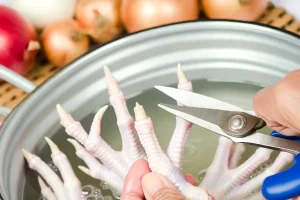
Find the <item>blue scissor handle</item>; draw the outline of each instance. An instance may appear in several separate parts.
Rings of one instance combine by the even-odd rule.
[[[265,198],[269,200],[284,200],[292,198],[300,195],[300,154],[296,154],[294,158],[294,163],[291,167],[284,171],[278,173],[274,175],[267,177],[264,181],[262,187],[262,193]],[[292,136],[285,136],[275,131],[271,132],[271,136],[283,138],[300,142],[300,137]]]
[[[300,142],[300,137],[296,136],[286,136],[279,133],[275,131],[271,131],[273,132],[269,135],[276,137],[287,139],[292,140],[299,142]]]

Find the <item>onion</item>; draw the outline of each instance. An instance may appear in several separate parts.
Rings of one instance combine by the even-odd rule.
[[[75,15],[76,19],[80,22],[84,29],[87,34],[91,36],[96,43],[104,43],[110,41],[114,39],[122,32],[123,28],[122,23],[120,17],[120,10],[121,0],[79,0],[79,1],[76,7]]]
[[[25,75],[32,66],[36,56],[37,51],[40,47],[37,41],[36,33],[33,26],[14,10],[8,7],[0,5],[0,64],[8,68],[21,75]],[[4,81],[1,78],[0,81]]]
[[[44,53],[47,58],[50,62],[56,66],[61,67],[69,63],[85,53],[88,52],[90,44],[88,36],[82,33],[81,27],[77,21],[73,20],[68,20],[55,23],[51,24],[44,28],[42,32],[41,37],[43,48]]]
[[[252,21],[256,21],[265,10],[266,9],[268,4],[268,0],[201,0],[202,7],[208,18],[227,19],[235,20]]]
[[[76,4],[77,0],[11,0],[10,6],[17,11],[31,22],[36,28],[40,29],[45,27],[46,26],[55,22],[71,19],[73,17]]]
[[[179,22],[198,19],[199,15],[199,4],[198,0],[123,0],[121,7],[121,17],[124,25],[129,33],[138,31],[162,25]]]

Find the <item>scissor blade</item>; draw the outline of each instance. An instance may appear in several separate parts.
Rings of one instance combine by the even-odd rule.
[[[203,120],[213,124],[217,126],[220,126],[220,121],[221,123],[222,118],[225,114],[226,113],[231,111],[216,110],[214,109],[202,108],[190,107],[174,105],[161,104],[158,106],[164,106],[164,108],[167,108],[178,111],[182,113],[188,114],[194,117],[199,118]]]
[[[260,133],[254,133],[254,134],[247,136],[243,138],[236,138],[236,141],[234,142],[250,144],[257,146],[283,151],[294,154],[298,154],[300,151],[300,147],[299,142],[296,142],[291,140],[275,137],[268,135]]]
[[[273,149],[288,152],[294,154],[298,154],[300,151],[300,147],[299,143],[294,141],[276,137],[271,136],[260,133],[255,133],[245,137],[241,138],[231,136],[227,134],[218,126],[212,122],[219,120],[217,119],[209,119],[209,117],[205,117],[210,121],[203,120],[202,118],[205,111],[197,111],[198,108],[191,108],[183,106],[177,106],[162,104],[157,105],[167,111],[179,117],[199,126],[212,131],[220,135],[228,138],[237,143],[244,143],[256,146],[264,147],[269,149]],[[208,114],[211,118],[213,114]]]
[[[256,116],[254,112],[252,111],[247,111],[243,109],[228,103],[212,98],[207,96],[192,92],[175,88],[168,87],[162,86],[154,86],[154,87],[172,98],[182,104],[186,106],[192,107],[207,108],[221,110],[230,111],[245,112],[251,115]]]
[[[198,113],[191,110],[195,109],[199,109],[197,108],[191,108],[183,106],[175,106],[163,104],[158,104],[158,106],[167,111],[175,115],[192,123],[219,134],[235,141],[235,138],[228,135],[224,132],[222,130],[219,126],[214,123],[215,122],[217,122],[219,120],[217,116],[211,116],[214,114],[209,114],[208,112],[209,117],[205,117],[210,121],[207,121],[202,119],[203,115],[200,110],[199,114],[196,114]]]

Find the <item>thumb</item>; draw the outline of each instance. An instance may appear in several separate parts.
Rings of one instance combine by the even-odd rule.
[[[145,175],[142,180],[142,186],[144,194],[147,200],[184,200],[184,198],[175,186],[165,177],[157,173],[152,172]]]

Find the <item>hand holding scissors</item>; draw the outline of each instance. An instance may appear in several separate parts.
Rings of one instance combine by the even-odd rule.
[[[253,111],[245,111],[238,107],[232,105],[203,95],[167,87],[157,86],[156,88],[186,106],[164,105],[159,105],[160,107],[173,114],[184,119],[214,132],[220,135],[228,138],[237,143],[243,143],[288,152],[294,154],[294,165],[290,168],[282,172],[266,178],[263,184],[262,191],[264,197],[268,199],[279,200],[291,198],[300,195],[300,153],[300,145],[296,140],[300,139],[297,137],[286,137],[277,132],[272,131],[271,136],[257,132],[257,131],[266,125],[265,121],[257,117]]]

